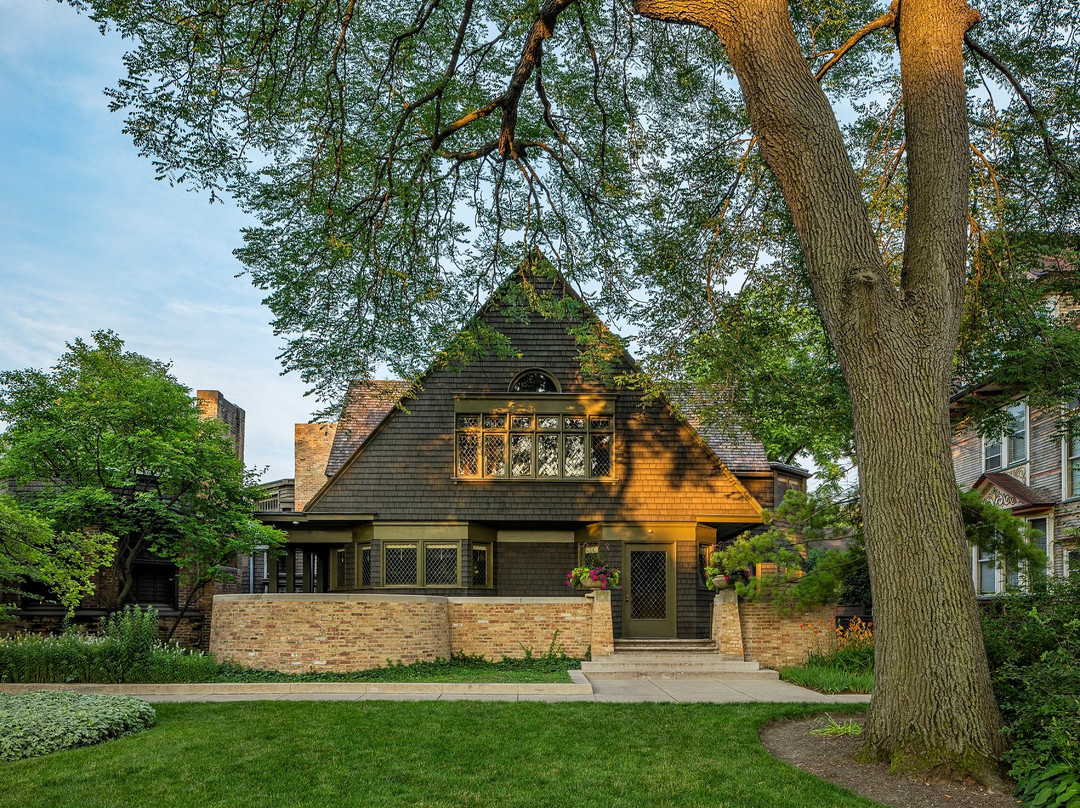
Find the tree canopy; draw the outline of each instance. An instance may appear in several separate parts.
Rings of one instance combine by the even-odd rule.
[[[91,344],[76,338],[51,370],[30,369],[0,372],[0,419],[8,425],[0,437],[0,478],[14,478],[19,503],[39,516],[24,516],[33,529],[23,531],[29,542],[60,559],[76,557],[89,539],[74,544],[70,537],[100,535],[109,552],[98,549],[85,558],[81,581],[114,559],[119,581],[115,606],[129,597],[135,561],[148,554],[177,563],[185,582],[195,589],[224,576],[238,554],[281,543],[283,534],[252,519],[261,490],[252,471],[245,469],[222,422],[202,417],[190,392],[173,378],[167,365],[125,350],[123,341],[110,331],[94,332]],[[26,575],[55,588],[60,581],[39,556],[23,557]],[[43,531],[49,522],[62,533],[50,540]],[[67,591],[79,588],[65,585],[59,593],[70,606]]]
[[[71,0],[133,40],[125,77],[109,94],[140,151],[151,158],[160,177],[231,196],[258,219],[237,254],[273,312],[276,329],[288,339],[283,360],[328,401],[338,402],[349,379],[384,367],[406,377],[417,375],[529,250],[537,246],[613,322],[628,326],[652,378],[713,387],[762,438],[778,460],[804,450],[825,462],[850,449],[850,432],[826,443],[821,427],[846,411],[839,370],[819,320],[788,207],[758,148],[731,61],[717,36],[701,27],[665,25],[596,0],[550,0],[541,5],[487,0],[405,0],[389,3],[193,0],[177,3]],[[970,307],[961,365],[982,375],[1017,366],[992,352],[1001,331],[986,330],[986,303],[1009,304],[993,321],[1012,324],[1035,305],[1023,281],[1036,253],[1076,258],[1080,167],[1077,157],[1077,9],[1055,0],[1000,0],[979,5],[983,18],[966,36],[972,166]],[[903,253],[908,180],[894,8],[860,0],[794,4],[790,11],[802,53],[845,120],[842,133],[888,273],[898,282]],[[1043,323],[1010,327],[1013,336],[1052,355],[1061,349]],[[1032,373],[1023,381],[1076,395],[1076,375]],[[786,368],[761,353],[770,343],[796,348]],[[794,321],[776,313],[798,305]],[[770,407],[786,413],[781,427]]]
[[[10,617],[15,597],[51,597],[66,608],[70,614],[83,598],[94,592],[94,575],[99,567],[111,561],[114,549],[112,536],[91,531],[55,532],[47,520],[30,511],[20,508],[13,498],[0,493],[0,618]]]

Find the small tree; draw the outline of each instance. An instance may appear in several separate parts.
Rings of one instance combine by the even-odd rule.
[[[47,520],[31,512],[21,509],[10,496],[0,494],[0,619],[11,618],[12,598],[29,596],[28,585],[35,583],[46,586],[70,615],[84,596],[94,593],[93,575],[97,568],[112,561],[114,537],[86,531],[55,532]]]
[[[284,534],[251,518],[262,492],[252,471],[244,468],[221,421],[201,418],[195,399],[170,373],[168,365],[125,350],[123,340],[108,330],[92,335],[92,345],[77,338],[50,371],[32,369],[0,372],[0,418],[9,425],[1,437],[0,477],[16,479],[18,500],[70,535],[92,526],[110,541],[118,583],[111,605],[115,609],[131,598],[134,562],[148,553],[176,563],[191,591],[185,610],[208,583],[221,579],[238,554],[281,544]],[[85,569],[91,572],[109,561],[108,555],[86,556]]]
[[[722,571],[742,570],[763,563],[771,570],[754,579],[736,583],[736,591],[749,598],[770,597],[781,610],[799,610],[841,600],[848,594],[862,589],[869,596],[866,547],[864,543],[860,500],[856,492],[839,497],[831,484],[811,493],[788,491],[776,510],[765,515],[771,527],[759,534],[743,533],[725,547],[717,547],[711,554],[707,570]],[[993,556],[1000,567],[1011,570],[1025,569],[1032,584],[1040,582],[1036,571],[1045,569],[1046,555],[1034,542],[1036,532],[1027,521],[983,499],[976,491],[960,492],[965,533],[970,546],[978,546]],[[929,568],[925,574],[932,581],[935,571]]]

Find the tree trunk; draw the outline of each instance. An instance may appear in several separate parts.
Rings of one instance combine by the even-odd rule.
[[[786,0],[635,0],[634,11],[652,18],[707,27],[721,38],[737,75],[764,158],[778,180],[799,237],[817,304],[843,369],[852,400],[867,545],[875,605],[876,651],[875,685],[864,745],[866,757],[889,761],[894,770],[967,773],[986,783],[999,783],[997,760],[1002,748],[1001,722],[990,684],[951,458],[948,390],[963,297],[967,239],[966,203],[970,165],[961,43],[964,33],[978,17],[962,0],[903,0],[898,21],[909,181],[907,237],[899,286],[887,273],[835,115],[810,70],[796,40]]]

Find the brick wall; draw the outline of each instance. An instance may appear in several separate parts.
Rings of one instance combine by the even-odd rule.
[[[209,648],[219,661],[231,661],[248,667],[291,672],[317,670],[342,671],[360,670],[385,664],[389,660],[406,663],[450,657],[450,648],[445,599],[429,597],[279,594],[219,596],[216,601]]]
[[[338,424],[312,423],[303,423],[294,425],[294,506],[297,511],[303,511],[307,502],[327,482],[326,468]]]
[[[766,602],[751,603],[739,602],[742,641],[746,660],[759,662],[763,667],[776,668],[802,664],[810,652],[830,648],[835,636],[832,631],[835,606],[831,604],[798,614],[782,615],[778,613],[774,604]]]
[[[218,390],[197,390],[196,395],[199,411],[204,418],[220,420],[227,425],[238,459],[244,460],[246,422],[246,414],[243,409],[230,402]]]
[[[447,657],[458,650],[499,660],[502,656],[523,657],[527,648],[537,655],[545,653],[555,638],[558,646],[571,656],[581,656],[595,640],[592,623],[593,603],[587,599],[539,598],[451,598],[411,595],[296,594],[292,595],[236,595],[215,597],[210,649],[220,661],[232,661],[248,667],[286,671],[354,671],[384,665],[388,660],[408,663]]]
[[[591,625],[592,605],[588,600],[578,597],[573,599],[563,598],[498,598],[448,598],[451,645],[453,651],[472,655],[481,654],[490,659],[497,660],[504,656],[523,657],[527,648],[535,656],[543,655],[552,647],[574,657],[583,657],[591,643]]]

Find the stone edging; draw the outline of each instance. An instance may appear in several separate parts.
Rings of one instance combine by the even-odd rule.
[[[255,695],[274,696],[292,694],[331,694],[352,695],[375,694],[454,694],[487,695],[591,695],[594,689],[580,670],[569,671],[572,683],[403,683],[399,682],[325,683],[298,682],[286,683],[208,683],[186,684],[88,684],[61,683],[0,684],[0,693],[13,694],[42,691],[66,691],[82,693],[115,694],[134,696],[208,696]]]

